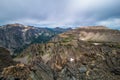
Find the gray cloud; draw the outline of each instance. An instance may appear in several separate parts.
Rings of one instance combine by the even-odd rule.
[[[104,25],[110,27],[116,27],[116,20],[118,20],[117,24],[117,28],[120,27],[119,24],[120,26],[119,18],[120,20],[120,9],[119,11],[120,4],[120,0],[0,0],[0,23],[1,25],[9,23],[20,23],[28,25],[47,26],[53,27],[60,26],[71,26],[75,27],[87,25]],[[108,24],[109,22],[109,26]]]

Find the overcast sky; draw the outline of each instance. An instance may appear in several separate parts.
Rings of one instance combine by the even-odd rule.
[[[19,23],[27,25],[31,25],[43,27],[56,27],[60,26],[71,27],[88,26],[93,25],[103,25],[107,26],[111,28],[120,28],[120,0],[0,0],[0,25],[2,25],[10,23]]]

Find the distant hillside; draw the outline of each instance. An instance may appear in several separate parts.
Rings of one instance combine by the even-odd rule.
[[[56,29],[44,28],[40,28],[31,26],[27,26],[20,24],[19,24],[15,23],[17,24],[8,24],[0,27],[0,46],[3,47],[4,47],[10,50],[12,55],[14,53],[18,53],[20,52],[29,45],[35,43],[43,43],[48,41],[57,34],[67,31],[67,29],[63,29],[59,28],[59,29],[54,28]]]
[[[68,38],[73,37],[71,38],[78,39],[83,41],[98,42],[114,42],[119,43],[120,41],[120,31],[119,30],[115,30],[109,29],[103,26],[91,26],[93,27],[88,26],[90,27],[85,27],[79,28],[69,31],[65,33],[63,33],[54,38],[54,40],[57,40],[58,37],[58,40],[64,38]]]

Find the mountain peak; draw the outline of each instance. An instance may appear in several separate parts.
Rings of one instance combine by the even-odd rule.
[[[17,23],[13,23],[15,24],[7,24],[2,26],[1,28],[18,28],[29,29],[34,28],[36,27],[30,26],[29,26]]]
[[[23,24],[15,23],[16,24],[11,24],[3,25],[9,27],[10,26],[15,27],[19,27],[17,26],[21,27],[25,27],[24,26]]]

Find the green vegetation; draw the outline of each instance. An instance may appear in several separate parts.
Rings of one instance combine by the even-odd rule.
[[[64,43],[72,41],[74,38],[73,36],[69,36],[69,37],[63,39],[62,42],[64,42]]]
[[[30,44],[37,43],[45,43],[49,41],[54,35],[51,36],[47,36],[43,34],[41,35],[36,39],[33,39],[32,43]]]
[[[17,53],[12,56],[14,57],[18,56],[21,52],[30,46],[30,45],[40,43],[45,43],[49,41],[54,35],[50,36],[47,36],[43,34],[41,35],[37,38],[36,39],[34,38],[32,42],[30,43],[32,44],[27,44],[20,48],[20,47],[16,49],[15,49],[14,53]]]

